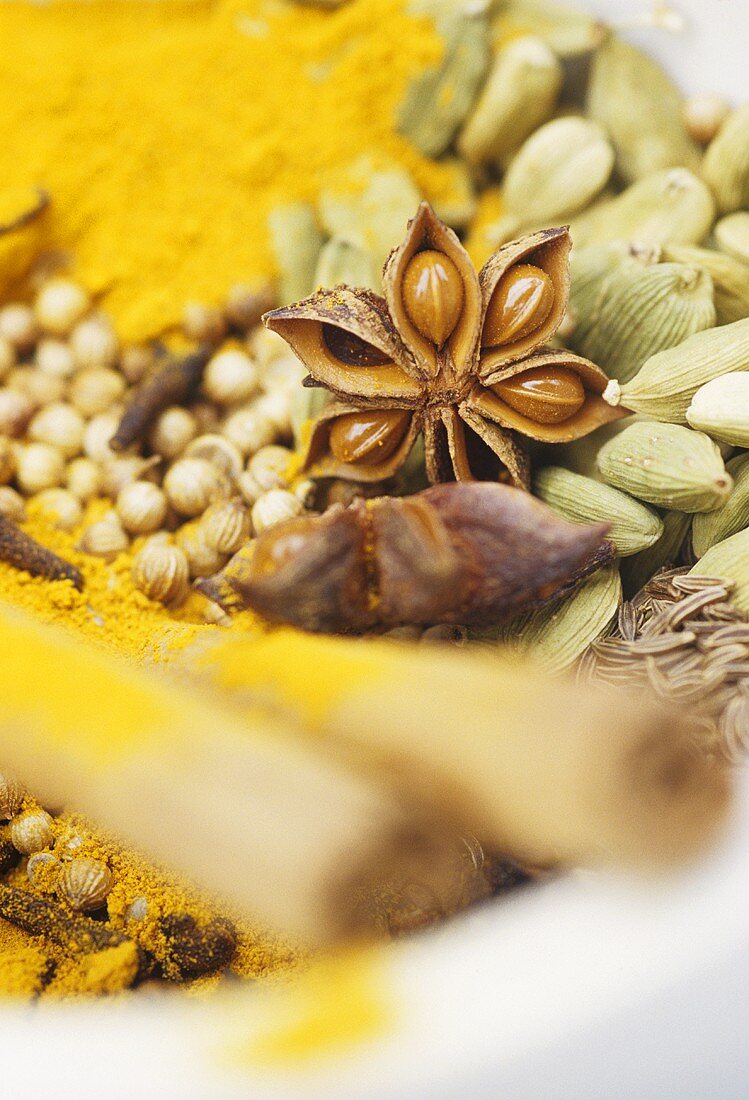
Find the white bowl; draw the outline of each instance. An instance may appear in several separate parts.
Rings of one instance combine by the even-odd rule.
[[[299,1068],[253,1062],[233,1067],[226,1049],[240,1039],[249,1045],[283,1009],[264,993],[244,990],[238,1002],[145,999],[31,1013],[4,1006],[0,1012],[0,1096],[5,1100],[51,1097],[223,1098],[236,1096],[333,1097],[501,1097],[511,1100],[651,1098],[736,1098],[749,1096],[749,1046],[744,1032],[749,1006],[749,783],[745,781],[742,801],[730,838],[704,865],[674,880],[645,883],[581,874],[483,906],[439,929],[381,952],[373,964],[386,1019],[374,1036]],[[746,59],[749,24],[748,0],[673,0],[671,7],[687,19],[683,34],[633,28],[632,37],[659,57],[687,89],[723,91],[737,100],[749,98]],[[600,0],[589,5],[607,19],[629,25],[659,6],[644,0]]]

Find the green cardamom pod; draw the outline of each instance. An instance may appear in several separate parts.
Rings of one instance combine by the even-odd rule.
[[[660,538],[663,528],[660,518],[654,511],[630,496],[606,484],[573,472],[563,467],[550,466],[539,470],[534,477],[533,492],[560,515],[572,521],[586,524],[607,522],[611,525],[607,537],[614,545],[620,556],[628,556],[649,547]]]
[[[619,175],[627,184],[664,168],[679,167],[699,171],[701,151],[687,132],[682,113],[683,99],[679,91],[658,63],[634,46],[610,34],[593,58],[588,89],[587,114],[602,124],[608,133],[616,151],[616,167]]]
[[[730,372],[712,380],[697,390],[686,413],[686,420],[691,427],[707,433],[717,441],[745,448],[749,446],[749,372]]]
[[[404,226],[418,207],[421,196],[409,174],[399,166],[376,167],[370,156],[365,155],[332,174],[318,196],[318,211],[321,225],[328,235],[346,240],[371,256],[375,272],[379,273],[389,253],[402,239]]]
[[[715,204],[708,186],[692,172],[685,168],[669,168],[642,177],[615,197],[596,204],[573,220],[571,232],[576,247],[618,240],[660,245],[667,243],[697,244],[710,232],[715,216]]]
[[[332,237],[323,247],[319,255],[315,275],[315,288],[331,287],[341,284],[356,287],[366,287],[379,291],[381,283],[380,273],[376,268],[371,255],[359,246],[341,237]]]
[[[714,227],[715,240],[721,251],[745,264],[749,264],[749,211],[739,211],[722,217]]]
[[[585,207],[606,185],[613,167],[614,153],[604,131],[597,123],[576,116],[560,117],[545,124],[531,135],[510,162],[503,184],[503,197],[508,213],[516,214],[523,224],[528,226],[557,221]]]
[[[617,380],[611,380],[604,393],[604,400],[651,417],[677,424],[687,424],[686,414],[694,394],[704,384],[728,372],[749,370],[749,318],[730,324],[696,333],[675,347],[657,353],[648,359],[637,374],[622,386]]]
[[[662,255],[663,261],[690,264],[701,267],[712,277],[717,324],[724,325],[749,317],[749,272],[745,263],[735,257],[714,249],[674,244],[663,246]]]
[[[312,206],[303,202],[278,205],[268,215],[268,225],[271,243],[279,271],[279,299],[285,303],[295,302],[309,295],[315,288],[315,270],[323,241]]]
[[[676,563],[679,559],[681,550],[693,521],[692,515],[676,510],[665,511],[662,517],[663,532],[660,538],[650,547],[622,561],[621,574],[626,598],[631,599],[661,568]]]
[[[749,613],[749,527],[710,547],[690,571],[690,575],[707,576],[722,578],[734,582],[734,587],[731,593],[731,602],[742,611]]]
[[[732,480],[726,470],[719,448],[706,434],[673,424],[641,421],[631,424],[601,448],[598,457],[598,468],[607,483],[639,499],[660,507],[690,512],[710,511],[720,506],[731,492]]]
[[[603,445],[618,435],[634,422],[642,418],[634,416],[605,424],[586,436],[566,444],[555,445],[554,452],[555,459],[574,472],[596,481],[603,480],[597,466],[598,453]]]
[[[618,613],[622,597],[621,583],[617,565],[613,564],[592,574],[571,594],[550,604],[538,611],[510,623],[501,635],[503,640],[538,661],[551,673],[560,672],[571,667],[588,646],[606,631]]]
[[[492,35],[495,48],[500,48],[523,35],[533,35],[542,39],[557,56],[566,62],[590,53],[599,47],[605,33],[602,24],[587,10],[558,3],[554,0],[503,0],[492,7],[496,13],[492,25]]]
[[[720,213],[726,214],[749,207],[749,103],[730,114],[708,147],[704,157],[702,171],[715,196]]]
[[[726,468],[734,480],[734,487],[727,499],[719,508],[711,512],[695,515],[692,524],[692,545],[694,553],[698,558],[702,557],[712,546],[749,527],[749,454],[743,453],[726,462]]]
[[[507,157],[516,150],[531,133],[551,117],[562,85],[562,66],[553,51],[539,37],[525,36],[509,43],[497,52],[482,90],[459,135],[457,146],[460,155],[471,165],[494,164],[500,167]]]
[[[598,295],[585,295],[582,300],[572,292],[571,303],[577,324],[570,342],[574,350],[603,367],[609,376],[623,383],[631,379],[650,356],[661,350],[675,346],[694,333],[714,326],[716,322],[712,278],[702,267],[673,263],[655,263],[647,265],[632,259],[607,272],[601,282]]]
[[[399,112],[397,129],[428,157],[438,157],[446,151],[472,107],[490,64],[489,30],[485,7],[466,5],[450,15],[442,14],[436,19],[438,31],[445,41],[444,57],[440,65],[417,76],[409,86]]]

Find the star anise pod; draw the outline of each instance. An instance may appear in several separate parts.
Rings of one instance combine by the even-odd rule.
[[[432,482],[503,479],[528,488],[529,462],[521,436],[549,443],[574,440],[627,413],[606,404],[601,395],[609,379],[598,366],[568,351],[546,347],[564,317],[568,301],[570,236],[566,228],[550,229],[528,235],[499,249],[477,274],[456,235],[423,203],[408,227],[404,242],[390,254],[383,271],[384,299],[368,290],[341,285],[265,315],[265,324],[287,341],[311,373],[305,384],[325,386],[335,398],[313,423],[304,452],[304,469],[311,475],[374,482],[390,477],[405,460],[420,432],[424,434],[427,474]]]

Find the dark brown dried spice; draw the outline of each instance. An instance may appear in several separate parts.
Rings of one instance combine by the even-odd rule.
[[[33,575],[52,580],[70,580],[79,591],[83,586],[83,579],[79,570],[70,563],[59,557],[20,529],[8,517],[0,516],[0,560],[8,563]]]
[[[384,299],[368,290],[339,286],[265,315],[264,323],[287,341],[311,373],[306,384],[326,387],[335,398],[311,424],[304,450],[304,467],[311,476],[377,481],[390,477],[402,465],[421,432],[430,482],[500,479],[528,489],[529,463],[522,436],[550,443],[572,441],[627,413],[607,405],[601,397],[608,380],[602,369],[570,352],[546,347],[565,316],[569,293],[569,234],[566,228],[547,229],[501,247],[477,275],[456,235],[424,203],[408,227],[404,242],[390,254],[383,273]]]
[[[492,624],[521,611],[534,609],[575,586],[583,577],[613,558],[612,545],[605,540],[607,525],[583,526],[566,522],[529,494],[495,483],[437,485],[409,498],[381,498],[330,511],[319,517],[300,517],[266,531],[253,544],[239,552],[219,574],[198,584],[198,589],[228,610],[251,607],[271,621],[289,623],[311,631],[347,632],[406,623]]]
[[[205,367],[214,349],[212,345],[205,344],[194,352],[177,361],[170,361],[165,365],[159,363],[154,370],[137,388],[121,419],[116,432],[109,443],[113,451],[122,451],[143,438],[159,414],[171,405],[181,404],[188,400],[197,389],[202,379]]]
[[[166,938],[166,948],[156,956],[161,965],[164,978],[175,981],[188,981],[225,968],[231,961],[237,947],[237,936],[235,928],[227,919],[217,917],[201,925],[192,915],[185,913],[174,913],[162,917],[159,922],[159,929]]]

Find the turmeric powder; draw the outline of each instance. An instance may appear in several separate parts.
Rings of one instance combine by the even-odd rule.
[[[0,6],[0,40],[3,44],[3,111],[0,120],[0,177],[6,187],[40,185],[51,193],[46,245],[70,253],[82,281],[101,296],[123,339],[141,339],[176,325],[188,299],[217,303],[233,283],[273,276],[275,265],[266,230],[267,217],[277,204],[300,199],[314,203],[329,175],[362,155],[406,169],[423,196],[437,202],[454,188],[452,168],[426,159],[393,130],[397,107],[412,76],[439,60],[443,46],[430,21],[406,14],[403,0],[360,0],[333,11],[263,0],[227,0],[141,4],[65,0],[41,7],[13,0]]]

